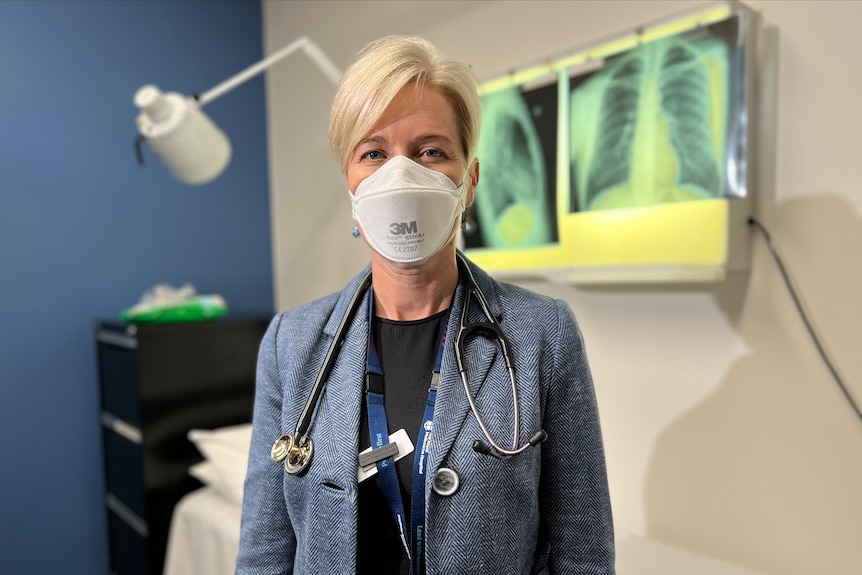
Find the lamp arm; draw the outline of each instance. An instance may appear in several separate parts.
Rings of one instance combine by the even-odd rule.
[[[301,48],[305,53],[327,78],[337,85],[340,80],[342,73],[318,46],[306,37],[302,37],[255,64],[249,67],[207,91],[197,98],[198,103],[201,107],[227,92],[235,88],[260,73],[273,64]]]

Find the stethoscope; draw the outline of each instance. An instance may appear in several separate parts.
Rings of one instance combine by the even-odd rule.
[[[481,454],[504,460],[521,453],[545,440],[548,433],[540,429],[523,445],[518,445],[520,426],[520,408],[514,369],[511,361],[509,341],[491,310],[483,293],[476,283],[464,257],[458,252],[456,256],[464,290],[464,295],[455,342],[455,357],[465,392],[472,412],[478,423],[487,442],[478,439],[473,442],[472,448]],[[478,410],[469,388],[466,364],[464,360],[466,341],[475,335],[484,335],[499,342],[512,389],[514,419],[512,447],[508,449],[501,446],[492,436]],[[329,376],[335,364],[353,318],[360,306],[364,295],[371,284],[370,270],[362,279],[351,297],[346,312],[342,318],[293,433],[285,434],[276,439],[271,451],[271,459],[276,462],[284,461],[285,470],[291,475],[302,474],[310,464],[314,451],[314,441],[306,435],[311,423],[314,412]],[[471,298],[476,300],[487,321],[470,323],[467,318]]]

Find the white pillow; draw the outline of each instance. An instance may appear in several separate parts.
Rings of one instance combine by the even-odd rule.
[[[188,432],[188,438],[197,448],[206,460],[191,467],[189,473],[211,487],[233,502],[241,505],[245,477],[248,465],[248,458],[251,440],[251,423],[209,430],[193,429]]]
[[[191,466],[188,470],[189,474],[197,479],[202,483],[210,487],[233,502],[235,502],[234,494],[232,494],[229,486],[223,481],[217,469],[213,463],[206,459]]]

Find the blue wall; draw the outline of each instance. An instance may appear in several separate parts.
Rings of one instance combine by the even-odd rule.
[[[263,79],[259,77],[208,105],[207,111],[231,137],[235,155],[227,171],[213,183],[195,189],[176,182],[148,149],[146,167],[136,165],[133,94],[145,82],[187,94],[204,91],[263,57],[260,1],[225,2],[61,1],[0,2],[0,480],[0,573],[14,575],[57,573],[94,575],[108,572],[97,385],[92,327],[95,318],[115,317],[156,283],[192,283],[200,293],[220,293],[233,311],[273,311],[273,302]]]

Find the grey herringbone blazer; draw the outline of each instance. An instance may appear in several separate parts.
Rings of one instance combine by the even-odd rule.
[[[521,405],[521,443],[542,427],[548,434],[546,442],[504,462],[473,451],[474,439],[485,439],[470,409],[455,362],[452,336],[447,339],[434,417],[426,487],[426,526],[427,570],[429,574],[496,575],[542,573],[605,575],[614,574],[613,531],[602,441],[594,392],[580,331],[567,304],[495,280],[471,264],[476,281],[509,338]],[[320,402],[309,433],[315,444],[314,457],[305,476],[291,476],[268,455],[275,438],[293,431],[332,338],[361,276],[357,276],[343,291],[276,316],[260,347],[252,442],[245,491],[237,574],[354,574],[356,555],[358,437],[367,337],[367,302],[356,314]],[[507,446],[512,433],[513,417],[511,387],[498,343],[479,337],[469,340],[466,350],[470,386],[481,414],[496,440]],[[453,468],[461,478],[460,490],[449,498],[431,491],[430,480],[439,467]],[[455,335],[463,297],[462,286],[457,287],[448,332]],[[485,321],[474,302],[469,312],[473,321]]]

